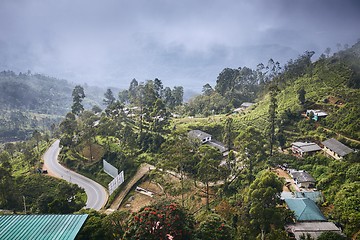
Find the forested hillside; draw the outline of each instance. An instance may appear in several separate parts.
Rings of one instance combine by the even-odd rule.
[[[52,124],[57,123],[66,113],[70,111],[71,102],[72,102],[71,92],[74,87],[74,85],[66,81],[46,76],[40,74],[22,73],[17,74],[11,71],[1,71],[0,76],[0,141],[9,140],[25,139],[30,133],[36,129],[43,130],[51,128]],[[101,104],[103,90],[97,88],[85,86],[85,89],[87,98],[83,102],[88,109],[94,105]]]
[[[94,112],[84,111],[77,116],[69,114],[61,124],[63,152],[62,161],[68,166],[105,184],[111,180],[101,169],[101,159],[105,158],[115,166],[125,172],[127,182],[143,162],[164,170],[175,172],[181,177],[175,181],[160,171],[154,171],[149,175],[150,181],[162,185],[167,198],[178,203],[171,207],[177,209],[180,204],[188,209],[182,211],[195,213],[195,225],[188,219],[189,234],[201,238],[209,234],[216,239],[256,239],[262,236],[266,239],[288,239],[284,230],[284,225],[293,222],[292,213],[288,212],[279,198],[283,183],[269,170],[285,163],[290,168],[306,170],[316,178],[317,188],[323,192],[326,201],[320,206],[328,219],[339,224],[349,237],[357,233],[359,215],[356,211],[356,204],[359,162],[357,153],[351,154],[342,161],[336,161],[320,153],[300,160],[292,155],[289,147],[293,141],[314,141],[318,143],[333,136],[354,148],[359,148],[359,110],[358,67],[360,44],[339,52],[332,56],[322,56],[315,62],[310,61],[314,52],[307,51],[296,59],[290,61],[282,67],[271,59],[265,68],[261,63],[256,71],[245,67],[236,69],[225,68],[219,75],[215,87],[205,84],[202,94],[183,104],[174,96],[181,95],[177,86],[173,90],[164,87],[159,79],[151,80],[140,84],[134,80],[130,83],[129,89],[119,92],[119,99],[105,95],[108,104],[101,116]],[[141,235],[144,228],[151,227],[136,220],[136,216],[147,216],[169,206],[160,195],[157,205],[145,207],[133,216],[123,211],[119,217],[122,221],[121,228],[126,238],[135,233]],[[231,149],[228,155],[223,156],[216,148],[201,144],[188,138],[188,130],[201,129]],[[306,109],[319,109],[329,114],[326,118],[315,121],[304,115]],[[247,100],[256,103],[245,110],[236,113],[232,111]],[[215,231],[206,224],[214,224],[219,231]],[[177,227],[172,222],[167,227]],[[99,225],[96,229],[106,230]],[[223,183],[211,186],[215,182]]]
[[[152,197],[145,198],[135,191],[130,191],[120,207],[107,209],[114,213],[107,216],[96,212],[89,212],[89,220],[79,235],[79,239],[120,238],[131,239],[135,236],[144,240],[150,235],[156,239],[169,233],[180,239],[255,239],[286,240],[291,239],[284,227],[296,223],[296,217],[279,197],[284,189],[295,194],[305,191],[320,191],[325,200],[318,205],[328,221],[336,223],[348,237],[359,235],[359,173],[360,165],[358,152],[352,150],[360,148],[360,112],[359,108],[360,42],[351,48],[340,51],[331,56],[322,55],[318,60],[312,62],[313,51],[307,51],[294,60],[290,60],[283,66],[271,59],[266,66],[260,63],[255,71],[244,66],[236,69],[226,68],[220,73],[214,87],[209,84],[203,85],[203,93],[184,104],[182,86],[165,87],[159,79],[140,82],[133,78],[128,89],[115,94],[109,88],[103,95],[104,111],[96,107],[84,109],[86,90],[80,86],[64,88],[73,98],[71,109],[65,107],[63,113],[68,112],[57,128],[62,146],[60,162],[70,168],[97,181],[105,187],[113,179],[103,171],[102,159],[105,159],[119,170],[125,172],[125,184],[130,183],[144,165],[149,166],[147,175],[135,184],[162,189]],[[37,131],[28,145],[29,150],[12,151],[13,145],[7,144],[3,156],[4,179],[10,183],[15,175],[18,180],[37,181],[16,175],[33,175],[32,170],[40,167],[38,146],[31,150],[31,146],[38,145],[41,136]],[[327,156],[320,150],[312,155],[301,157],[292,154],[291,143],[298,141],[320,143],[329,138],[335,138],[351,147],[351,153],[339,161]],[[316,188],[299,190],[293,185],[289,186],[289,178],[283,168],[307,171],[315,180]],[[41,200],[32,195],[34,212],[56,212],[52,202],[57,200],[52,194],[46,202],[41,191]],[[191,137],[190,130],[201,130],[213,139],[209,142]],[[10,197],[18,199],[16,195],[6,195],[3,190],[1,205],[10,209],[20,209],[11,205]],[[326,111],[327,117],[314,119],[314,115],[305,114],[308,109]],[[107,207],[111,207],[118,194],[125,188],[123,184],[110,197]],[[80,201],[73,206],[66,206],[65,211],[79,209]],[[20,172],[21,166],[27,160],[28,171]],[[252,102],[248,108],[241,107],[243,102]],[[46,114],[37,109],[31,109],[31,113]],[[26,101],[40,101],[29,96]],[[336,234],[333,239],[345,239]],[[29,103],[27,108],[38,108]],[[51,99],[62,98],[55,94]],[[328,239],[326,233],[320,239]],[[20,96],[18,102],[25,101]],[[151,233],[143,229],[153,229]],[[12,78],[21,78],[15,74]]]
[[[324,156],[322,152],[310,157],[299,159],[291,156],[291,143],[298,141],[320,143],[325,140],[334,137],[354,149],[359,149],[360,129],[360,88],[360,41],[351,48],[342,50],[331,56],[322,55],[318,60],[312,63],[310,59],[314,52],[307,52],[295,60],[291,60],[265,84],[260,84],[261,91],[257,94],[254,105],[239,113],[230,113],[234,107],[231,103],[226,115],[213,115],[200,110],[197,114],[198,118],[174,120],[179,128],[186,129],[196,128],[201,129],[226,143],[232,135],[234,147],[239,152],[239,156],[256,172],[268,165],[273,167],[279,164],[286,164],[289,168],[306,170],[316,178],[317,188],[323,192],[326,200],[321,208],[330,220],[340,224],[346,234],[350,236],[358,232],[360,216],[358,212],[359,186],[359,152],[348,155],[342,162]],[[327,116],[316,121],[305,115],[308,109],[316,109],[327,113]],[[209,105],[223,102],[229,104],[229,95],[223,99],[219,93],[219,99],[214,102],[208,101]],[[242,185],[249,172],[243,171]],[[211,94],[218,94],[218,82]],[[212,106],[206,105],[199,109],[211,109]],[[228,76],[227,82],[231,82],[232,77]],[[200,115],[209,117],[199,119]],[[204,91],[202,98],[208,94]],[[249,98],[242,101],[252,100]],[[198,103],[199,98],[194,101]]]
[[[360,71],[359,67],[360,61],[360,42],[351,48],[346,50],[341,51],[328,58],[322,56],[318,61],[303,68],[303,74],[292,76],[294,73],[293,69],[285,69],[283,73],[273,79],[272,86],[276,85],[277,113],[280,128],[294,132],[291,135],[304,138],[303,133],[298,128],[311,130],[315,130],[315,124],[306,124],[305,120],[300,120],[300,115],[308,109],[319,109],[328,113],[328,117],[320,121],[320,125],[359,140],[360,138],[360,112],[359,108],[360,100],[360,92],[359,88],[360,80]],[[268,123],[268,108],[270,101],[270,95],[266,95],[259,99],[249,112],[237,118],[238,127],[252,125],[264,131]],[[303,102],[299,100],[300,91],[303,91]],[[296,124],[288,124],[293,120],[298,120]]]
[[[25,74],[21,73],[17,74],[11,71],[4,71],[0,73],[1,94],[0,99],[1,109],[22,110],[28,110],[34,112],[46,114],[53,114],[62,115],[68,111],[71,100],[71,93],[72,87],[66,80],[60,80],[42,75],[29,73]]]
[[[250,107],[251,111],[242,112],[236,117],[234,127],[237,132],[250,125],[264,132],[268,124],[268,108],[270,101],[270,89],[274,90],[276,97],[276,117],[281,130],[285,130],[291,139],[290,131],[299,136],[298,124],[306,126],[300,116],[308,109],[319,109],[328,113],[328,117],[321,121],[322,126],[354,138],[359,139],[360,114],[358,108],[360,100],[359,96],[360,74],[360,43],[356,43],[352,48],[342,50],[331,56],[321,55],[319,59],[313,63],[310,61],[315,52],[307,51],[294,60],[290,60],[283,66],[271,59],[266,66],[259,64],[257,69],[253,70],[245,67],[236,69],[225,68],[219,75],[214,88],[209,84],[204,85],[202,94],[192,99],[179,110],[182,114],[202,117],[221,113],[228,114],[245,102],[254,102],[255,104]],[[297,124],[288,124],[294,119]],[[308,130],[313,127],[307,126]],[[301,94],[303,99],[299,100]]]

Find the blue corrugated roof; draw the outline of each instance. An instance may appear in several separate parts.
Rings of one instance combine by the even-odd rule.
[[[326,221],[326,219],[320,210],[315,203],[315,202],[310,199],[306,198],[290,198],[288,199],[284,199],[290,210],[294,211],[295,217],[297,221]]]
[[[73,240],[76,236],[80,229],[84,223],[88,215],[86,214],[77,215],[73,214],[66,215],[0,215],[0,240],[27,239],[32,239],[36,240],[41,239],[46,240],[50,239],[69,240]]]

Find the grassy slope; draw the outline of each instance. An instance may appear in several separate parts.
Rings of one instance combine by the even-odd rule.
[[[330,60],[315,63],[312,76],[307,75],[297,79],[293,82],[289,82],[286,86],[280,86],[281,90],[277,96],[278,106],[278,116],[287,109],[289,109],[293,112],[300,112],[304,110],[304,107],[299,104],[297,91],[302,87],[304,87],[306,94],[306,100],[310,109],[323,109],[329,114],[330,118],[341,108],[345,115],[352,105],[359,103],[360,90],[356,89],[347,88],[346,83],[351,74],[351,71],[343,62],[339,61],[331,62]],[[254,105],[251,110],[235,118],[237,127],[240,129],[250,125],[254,126],[259,129],[264,131],[268,123],[267,119],[269,102],[269,95],[267,94]],[[324,100],[331,96],[342,100],[345,103],[339,107],[332,103],[324,103]],[[341,117],[338,121],[342,121]],[[334,129],[338,131],[342,129]]]
[[[285,82],[278,85],[280,91],[277,96],[278,112],[277,117],[280,119],[285,110],[289,110],[298,116],[307,109],[322,109],[330,115],[316,124],[310,124],[305,120],[297,120],[290,123],[285,127],[284,132],[286,135],[288,144],[293,141],[302,139],[313,140],[324,140],[325,138],[334,137],[338,133],[356,140],[360,140],[360,113],[359,109],[360,101],[360,89],[348,88],[348,81],[353,75],[355,70],[359,76],[360,71],[356,70],[360,63],[360,42],[350,49],[340,52],[329,58],[320,60],[312,64],[311,74],[305,75],[295,80]],[[233,125],[233,132],[240,132],[249,126],[253,126],[260,130],[265,135],[265,131],[269,125],[268,120],[269,95],[267,94],[257,101],[257,103],[244,112],[232,116],[234,120]],[[221,140],[218,131],[224,123],[227,116],[223,115],[218,115],[205,118],[188,118],[174,119],[172,122],[176,127],[179,132],[186,132],[192,129],[200,129],[209,132]],[[306,92],[306,105],[300,105],[298,98],[298,89],[304,88]],[[316,128],[316,126],[322,126],[331,131],[326,131],[321,128]],[[335,104],[335,100],[340,100],[341,104]],[[325,102],[328,98],[331,101]]]

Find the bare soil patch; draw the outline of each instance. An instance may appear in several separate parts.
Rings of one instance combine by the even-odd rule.
[[[91,162],[96,162],[100,160],[101,160],[104,155],[105,151],[102,146],[101,146],[98,144],[92,143],[90,149],[90,145],[85,145],[81,152],[81,155],[88,159]],[[91,153],[90,151],[91,148]],[[92,156],[92,160],[91,158]]]
[[[147,196],[134,190],[130,192],[127,198],[120,207],[121,210],[127,210],[125,211],[135,212],[148,205],[150,205],[160,200],[160,201],[164,199],[181,203],[182,201],[181,190],[180,192],[181,183],[179,179],[171,174],[167,173],[163,173],[162,180],[160,183],[161,187],[154,180],[150,181],[146,179],[137,185],[138,186],[146,190],[150,191],[154,193],[154,197]],[[184,206],[191,212],[195,212],[202,207],[206,205],[206,199],[205,188],[195,187],[194,182],[188,179],[184,184],[185,186],[185,193],[183,194]],[[215,196],[213,191],[209,191],[211,192],[210,203]]]
[[[120,210],[124,210],[132,212],[136,212],[140,210],[143,207],[149,205],[159,199],[162,193],[162,189],[155,183],[148,180],[145,181],[136,186],[138,186],[142,188],[152,192],[155,194],[154,197],[151,197],[135,191],[132,191],[126,201],[124,201],[120,208]]]
[[[291,192],[291,189],[295,189],[296,191],[300,191],[299,190],[294,181],[288,173],[284,170],[280,168],[276,168],[274,171],[277,175],[280,178],[284,178],[286,183],[284,184],[283,189],[284,192]]]

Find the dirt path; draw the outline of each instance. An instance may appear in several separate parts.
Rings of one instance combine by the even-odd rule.
[[[326,131],[335,133],[338,137],[341,137],[353,142],[356,142],[354,143],[360,144],[360,141],[355,139],[350,138],[334,131],[334,130],[329,129],[322,126],[321,127]]]
[[[358,232],[353,235],[352,240],[355,240],[359,238],[357,238],[360,234],[360,229]]]
[[[156,168],[154,166],[147,164],[142,164],[138,171],[137,172],[133,177],[127,184],[111,205],[109,209],[106,211],[110,213],[118,209],[124,200],[126,196],[135,184],[147,173],[151,170]]]
[[[291,187],[295,190],[299,192],[300,190],[298,186],[297,187],[294,181],[289,174],[285,171],[279,168],[278,168],[276,169],[275,170],[275,171],[278,177],[283,178],[288,182],[289,182]],[[283,187],[283,191],[287,192],[291,192],[291,189],[290,189],[284,185]]]

